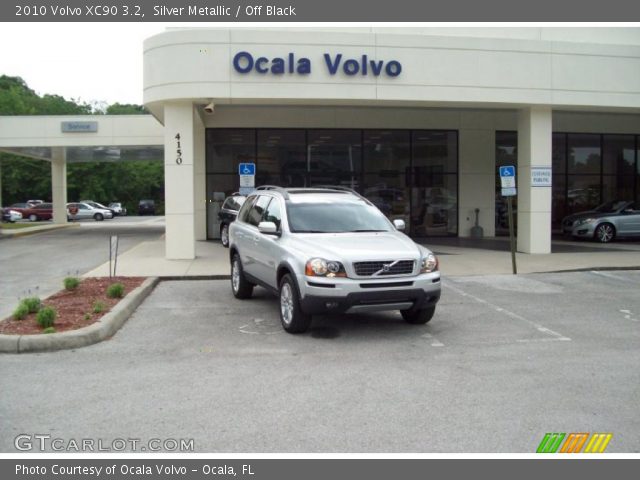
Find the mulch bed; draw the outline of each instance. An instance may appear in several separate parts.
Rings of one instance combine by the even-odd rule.
[[[121,299],[107,297],[106,293],[107,287],[113,283],[122,283],[125,287],[123,297],[142,284],[146,277],[93,277],[81,279],[80,285],[73,291],[63,290],[42,301],[43,306],[50,306],[56,309],[57,314],[54,326],[56,332],[60,332],[82,328],[94,323],[111,310]],[[22,320],[14,320],[12,316],[0,321],[0,334],[10,334],[25,335],[42,333],[42,328],[36,323],[36,314],[32,313]],[[93,305],[98,301],[105,305],[105,309],[100,313],[93,313]],[[84,317],[89,314],[88,318]]]

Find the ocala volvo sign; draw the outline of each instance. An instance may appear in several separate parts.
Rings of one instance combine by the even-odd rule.
[[[248,52],[244,51],[235,54],[233,58],[233,67],[238,73],[248,74],[254,71],[260,74],[273,74],[277,75],[290,74],[308,75],[312,73],[312,63],[310,59],[305,57],[298,57],[293,53],[280,57],[269,58],[262,56],[255,56]],[[391,77],[398,77],[402,71],[402,65],[396,60],[389,61],[370,59],[366,54],[355,58],[348,58],[339,53],[334,54],[324,53],[321,63],[330,75],[335,75],[340,72],[350,76],[360,75],[365,76],[371,75],[377,77],[383,75]]]

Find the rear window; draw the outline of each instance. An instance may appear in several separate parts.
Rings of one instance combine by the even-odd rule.
[[[224,203],[223,208],[236,211],[240,210],[246,199],[246,197],[242,196],[234,196],[232,197],[228,197]]]

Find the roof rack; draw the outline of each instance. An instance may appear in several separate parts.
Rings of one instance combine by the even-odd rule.
[[[263,185],[258,187],[254,190],[262,191],[263,190],[273,190],[277,191],[282,194],[285,200],[289,200],[290,198],[288,193],[286,189],[282,187],[273,185]]]
[[[343,186],[325,185],[314,185],[312,188],[330,189],[331,190],[348,192],[353,194],[357,196],[368,204],[373,205],[368,199],[353,189],[348,187]]]

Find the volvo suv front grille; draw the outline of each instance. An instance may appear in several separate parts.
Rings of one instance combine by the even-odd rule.
[[[386,261],[377,261],[355,262],[353,265],[355,271],[358,276],[378,276],[403,275],[412,274],[414,269],[415,264],[414,260],[390,260]]]

